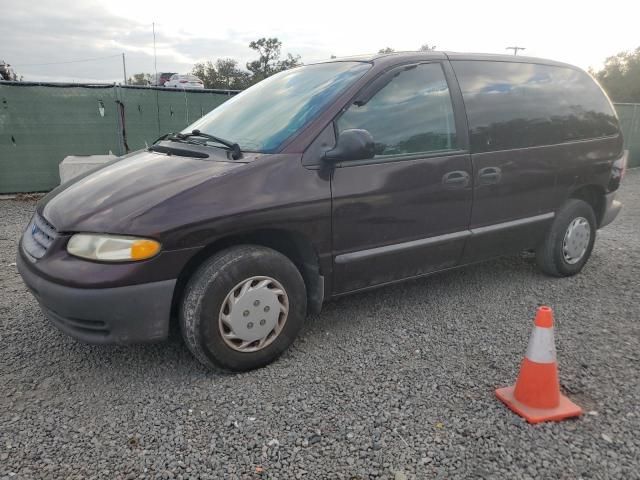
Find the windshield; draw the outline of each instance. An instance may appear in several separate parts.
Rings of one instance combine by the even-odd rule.
[[[183,131],[188,132],[197,129],[205,133],[228,139],[239,144],[242,150],[269,153],[276,152],[285,140],[305,126],[370,68],[370,64],[359,62],[335,62],[300,67],[282,72],[266,79],[230,99]]]

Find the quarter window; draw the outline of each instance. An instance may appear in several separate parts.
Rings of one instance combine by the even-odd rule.
[[[571,141],[595,138],[616,134],[618,130],[618,124],[610,103],[595,82],[586,73],[573,68],[527,63],[479,61],[454,61],[452,64],[461,87],[466,107],[469,124],[472,152],[483,152],[555,144]]]
[[[349,129],[364,129],[370,132],[376,144],[376,157],[451,150],[457,147],[454,116],[448,86],[441,65],[437,63],[413,66],[401,71],[365,104],[359,106],[354,104],[337,120],[337,127],[339,132]]]

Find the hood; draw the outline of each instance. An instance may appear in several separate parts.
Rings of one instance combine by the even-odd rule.
[[[136,218],[174,196],[242,167],[245,163],[210,158],[202,159],[145,151],[140,151],[110,164],[99,170],[62,185],[45,196],[38,208],[41,214],[61,232],[80,232],[137,233],[129,229]]]

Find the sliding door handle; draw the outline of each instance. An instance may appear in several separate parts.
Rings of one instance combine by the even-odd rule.
[[[500,168],[496,167],[487,167],[480,169],[478,176],[481,184],[495,184],[500,182],[501,178],[501,172]]]

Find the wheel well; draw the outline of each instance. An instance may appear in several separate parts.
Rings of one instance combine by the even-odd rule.
[[[569,196],[571,198],[583,200],[591,206],[595,214],[598,226],[601,222],[604,214],[605,206],[605,193],[602,187],[595,185],[587,185],[576,190]]]
[[[304,280],[307,292],[307,309],[309,313],[318,313],[322,305],[324,294],[324,280],[321,273],[317,254],[313,246],[306,237],[301,234],[288,231],[273,229],[263,229],[255,231],[230,236],[219,239],[205,247],[186,263],[178,277],[172,300],[172,318],[177,318],[179,305],[186,285],[190,277],[205,260],[221,250],[237,245],[246,244],[261,245],[277,251],[289,258],[299,270]]]

